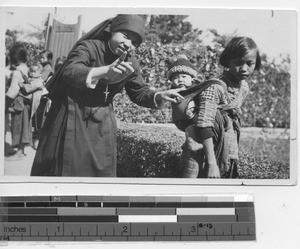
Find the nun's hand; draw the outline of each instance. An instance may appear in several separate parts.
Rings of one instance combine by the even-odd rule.
[[[177,89],[172,89],[160,92],[157,92],[155,96],[156,98],[155,100],[158,106],[161,106],[161,103],[165,101],[167,101],[173,103],[179,103],[185,98],[178,93],[179,92],[183,90],[183,88],[179,88]]]
[[[105,79],[105,83],[110,84],[115,84],[129,77],[134,71],[134,69],[131,62],[126,62],[119,58],[111,64],[108,67],[107,73]]]

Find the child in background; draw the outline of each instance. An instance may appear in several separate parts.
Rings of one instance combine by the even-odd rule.
[[[204,153],[201,151],[194,153],[185,146],[183,149],[182,161],[185,166],[184,177],[197,177],[200,173],[199,168],[207,172],[207,176],[213,178],[219,177],[226,178],[236,178],[239,176],[238,171],[238,160],[239,144],[241,121],[241,107],[245,99],[249,92],[249,86],[245,79],[253,74],[255,70],[259,70],[261,65],[261,60],[258,48],[256,44],[251,38],[245,37],[234,37],[226,46],[220,57],[220,64],[225,68],[220,79],[214,79],[210,80],[208,86],[199,94],[195,98],[195,102],[198,103],[199,109],[196,109],[196,114],[194,118],[195,124],[189,127],[200,139],[213,138],[215,155],[218,168],[210,166],[206,159],[205,167],[203,168],[203,163],[199,158],[199,154]]]
[[[4,158],[9,161],[16,160],[22,160],[25,155],[25,146],[31,143],[31,133],[29,120],[30,118],[30,109],[31,101],[30,96],[24,96],[20,90],[19,83],[27,81],[28,77],[27,56],[27,52],[25,48],[22,44],[16,43],[10,48],[9,53],[9,57],[11,62],[12,70],[11,78],[10,78],[6,95],[6,106],[7,106],[11,116],[12,147],[17,148],[16,153],[12,155]]]
[[[41,63],[43,67],[41,76],[45,84],[47,82],[48,78],[52,76],[53,72],[52,64],[53,54],[52,52],[48,50],[45,50],[40,53],[40,63]]]

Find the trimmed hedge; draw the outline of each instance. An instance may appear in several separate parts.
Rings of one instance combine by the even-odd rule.
[[[171,178],[182,178],[182,168],[180,164],[181,146],[184,142],[184,133],[175,128],[162,127],[158,125],[146,125],[130,123],[120,123],[118,130],[118,154],[117,177],[148,177]],[[289,160],[279,155],[275,159],[273,154],[288,155],[289,149],[289,139],[276,139],[270,138],[262,143],[260,141],[259,146],[253,143],[253,137],[244,137],[241,141],[239,167],[240,178],[247,179],[289,179]],[[287,148],[283,151],[276,149],[276,151],[270,151],[271,146],[273,148]]]
[[[165,127],[159,127],[136,124],[127,124],[123,123],[119,125],[118,134],[118,154],[117,177],[157,177],[180,178],[182,177],[182,169],[179,163],[181,152],[181,146],[184,141],[184,137],[174,130],[171,130]]]

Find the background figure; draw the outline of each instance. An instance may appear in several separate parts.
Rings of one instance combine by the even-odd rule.
[[[41,76],[44,82],[48,82],[47,81],[50,76],[52,76],[53,72],[54,72],[52,66],[53,53],[52,52],[48,50],[45,50],[40,53],[40,63],[41,63],[43,67],[42,74]]]
[[[33,148],[36,150],[39,142],[40,131],[43,124],[45,118],[44,116],[48,101],[47,97],[43,94],[40,100],[40,105],[39,103],[37,110],[36,108],[35,114],[32,120],[33,128],[34,126],[33,137]],[[53,72],[52,64],[53,54],[50,50],[45,50],[40,53],[40,62],[42,66],[41,78],[42,78],[44,85],[46,85],[46,84],[52,76],[54,71]]]
[[[8,156],[14,154],[15,152],[11,146],[10,143],[12,138],[7,136],[12,134],[11,133],[10,122],[11,116],[8,110],[8,106],[5,106],[5,131],[4,136],[5,148],[5,156]],[[11,75],[11,65],[10,60],[8,55],[6,53],[5,70],[5,91],[6,93],[9,87]],[[7,102],[6,103],[7,105]]]
[[[27,85],[21,82],[19,84],[21,92],[25,95],[33,94],[32,95],[32,101],[31,108],[30,121],[31,121],[40,105],[40,103],[42,96],[47,94],[48,92],[44,86],[44,82],[41,76],[42,76],[42,70],[43,68],[41,64],[35,63],[30,66],[29,71],[29,75],[30,77]]]
[[[10,79],[9,86],[6,93],[6,105],[10,113],[11,117],[12,146],[17,149],[16,153],[13,155],[5,158],[5,160],[21,160],[25,155],[25,146],[31,144],[31,128],[29,120],[30,118],[31,95],[26,96],[22,94],[20,90],[19,83],[28,83],[28,68],[26,64],[27,60],[27,52],[23,45],[17,43],[12,46],[9,51],[9,55],[12,66],[12,74]]]
[[[152,108],[157,108],[164,100],[176,102],[175,97],[182,98],[175,89],[162,92],[157,92],[151,89],[144,81],[141,75],[138,62],[131,54],[143,41],[144,37],[145,25],[143,18],[137,15],[119,15],[115,18],[107,20],[96,27],[77,42],[69,54],[67,60],[57,73],[51,78],[48,88],[52,103],[41,132],[40,141],[34,161],[31,173],[32,176],[71,176],[116,177],[116,157],[117,153],[116,134],[117,129],[112,102],[115,95],[125,88],[132,101],[141,106]]]

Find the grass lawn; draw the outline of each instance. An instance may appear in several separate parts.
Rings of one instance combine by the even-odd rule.
[[[283,132],[279,132],[275,130],[267,134],[262,129],[259,133],[257,130],[256,134],[251,134],[247,133],[241,138],[240,145],[240,178],[257,179],[288,179],[290,170],[290,162],[289,158],[290,154],[290,143],[288,135]]]

